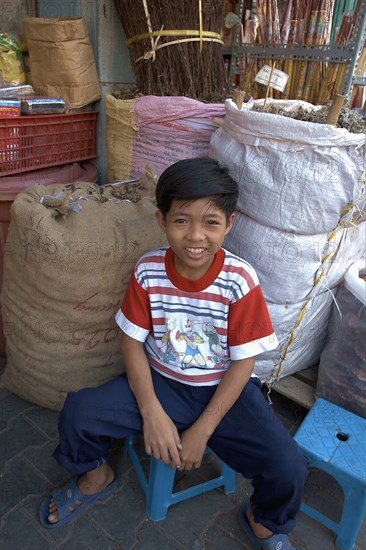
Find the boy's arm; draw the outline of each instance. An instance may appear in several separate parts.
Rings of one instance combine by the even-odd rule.
[[[181,462],[178,450],[181,449],[180,438],[175,425],[163,409],[155,393],[152,380],[151,372],[142,343],[121,332],[121,351],[126,372],[131,389],[135,396],[143,421],[143,432],[146,452],[158,459],[162,459],[167,464],[171,463],[172,467],[181,468]]]
[[[217,426],[225,415],[236,401],[247,383],[252,373],[255,361],[255,356],[247,359],[232,361],[230,367],[223,377],[216,390],[212,398],[202,413],[191,427],[181,434],[181,438],[182,450],[180,451],[181,463],[180,469],[185,469],[189,470],[193,467],[197,468],[201,465],[202,458],[206,448],[207,442]]]

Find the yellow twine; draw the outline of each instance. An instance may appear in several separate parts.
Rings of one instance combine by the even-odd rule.
[[[288,351],[295,338],[295,332],[303,319],[308,305],[312,298],[309,298],[305,303],[301,310],[289,335],[288,340],[281,353],[281,357],[277,365],[275,365],[270,378],[267,382],[271,388],[277,381],[282,370],[284,361],[285,361]],[[324,256],[321,261],[319,268],[317,272],[321,269],[320,273],[315,280],[311,292],[317,287],[325,275],[327,270],[327,266],[324,266],[325,262],[329,260],[336,252],[332,251]],[[356,205],[351,203],[346,208],[341,214],[339,220],[335,229],[328,234],[327,243],[328,243],[334,239],[337,234],[337,230],[341,228],[345,225],[345,222],[341,221],[343,217],[349,213]]]
[[[200,52],[202,52],[202,40],[203,36],[202,21],[202,0],[199,0],[199,24],[200,48]]]
[[[150,16],[147,4],[147,0],[143,0],[143,5],[146,19],[148,28],[150,35],[153,31]],[[157,47],[157,45],[160,39],[160,35],[159,37],[158,35],[155,41],[151,35],[151,58],[152,56],[154,62],[155,58],[155,54]],[[163,28],[162,26],[161,31]]]
[[[145,15],[149,32],[152,32],[152,27],[149,12],[147,4],[147,0],[143,0],[143,5],[145,13]],[[151,38],[151,48],[154,49],[154,41],[152,37]]]
[[[147,4],[147,0],[143,0],[143,3],[148,30],[149,32],[136,35],[127,40],[128,45],[149,38],[151,42],[151,49],[142,56],[136,59],[135,63],[140,62],[138,61],[151,59],[155,61],[157,50],[168,46],[185,42],[200,42],[200,52],[202,52],[202,46],[203,42],[214,42],[223,44],[220,34],[209,31],[203,31],[202,0],[199,0],[198,4],[199,16],[199,30],[163,30],[163,25],[160,31],[153,31],[151,23],[150,16]],[[191,37],[189,38],[178,39],[158,45],[159,40],[163,36],[176,36]],[[155,36],[157,40],[153,40]]]
[[[135,64],[143,60],[148,60],[152,58],[155,59],[155,53],[156,51],[165,47],[180,43],[191,42],[197,42],[201,40],[198,38],[191,38],[189,39],[182,39],[165,43],[155,47],[154,51],[150,51],[146,52],[143,56],[140,57],[135,60]],[[205,42],[216,42],[222,44],[222,42],[215,39],[207,38],[206,38],[201,39]]]
[[[340,218],[343,218],[350,210],[354,208],[354,204],[350,203],[352,204],[349,204],[345,210],[341,213]]]
[[[306,306],[304,305],[298,316],[297,320],[295,324],[295,328],[297,328],[300,323],[303,319],[307,305],[306,303]]]
[[[354,227],[358,225],[358,222],[352,219],[349,220],[345,222],[340,222],[339,225],[340,228],[346,228],[350,226],[352,226]]]
[[[268,381],[269,387],[272,387],[275,382],[277,381],[282,370],[282,367],[287,355],[289,349],[291,345],[295,338],[294,334],[296,329],[299,325],[303,318],[305,314],[306,309],[311,299],[308,299],[302,308],[297,318],[294,326],[290,333],[287,343],[284,348],[282,352],[280,360],[278,364],[274,369],[272,373],[272,382]]]
[[[331,252],[329,253],[322,258],[322,263],[325,263],[328,259],[329,258],[331,257],[333,253]]]
[[[211,31],[189,30],[183,30],[179,29],[177,30],[166,30],[154,31],[140,34],[134,36],[127,40],[129,45],[144,39],[153,37],[170,36],[189,36],[198,37],[202,36],[203,37],[215,39],[222,43],[221,35],[217,33]]]
[[[323,277],[325,273],[326,269],[326,267],[324,267],[321,272],[319,276],[317,278],[314,283],[313,288],[317,286]]]

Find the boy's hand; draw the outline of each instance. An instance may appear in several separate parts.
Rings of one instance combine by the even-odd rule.
[[[205,452],[208,439],[198,432],[197,431],[194,425],[181,434],[180,439],[182,448],[179,452],[181,460],[181,466],[176,468],[183,471],[183,469],[190,470],[194,467],[196,469],[200,467]]]
[[[182,448],[179,434],[175,425],[163,409],[151,411],[148,416],[144,417],[143,434],[144,434],[145,450],[147,454],[152,455],[157,459],[161,459],[164,463],[169,464],[174,468],[181,469],[181,461],[179,452]]]

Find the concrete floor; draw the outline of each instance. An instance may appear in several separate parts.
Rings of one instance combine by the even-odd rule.
[[[96,503],[71,524],[52,530],[43,529],[38,520],[38,510],[41,500],[56,486],[62,485],[68,477],[50,456],[57,442],[57,413],[27,402],[0,387],[0,550],[83,550],[126,550],[130,549],[149,550],[251,550],[252,546],[238,524],[236,516],[240,503],[251,494],[251,483],[237,475],[237,488],[235,494],[226,496],[220,488],[172,506],[169,510],[166,520],[156,523],[147,519],[145,513],[145,498],[129,459],[121,453],[120,444],[116,443],[111,453],[110,460],[118,473],[118,490],[104,501]],[[311,472],[306,486],[305,499],[324,511],[334,520],[339,519],[342,508],[342,492],[333,479],[320,472]],[[334,550],[334,536],[332,532],[300,512],[297,525],[290,538],[298,550]],[[294,433],[308,411],[272,391],[274,408],[290,431]],[[208,455],[202,468],[194,473],[177,474],[177,489],[184,487],[195,479],[208,479],[218,469],[218,460],[212,455]],[[359,533],[355,550],[366,550],[366,521],[364,521]],[[148,462],[139,439],[137,445],[143,461]]]

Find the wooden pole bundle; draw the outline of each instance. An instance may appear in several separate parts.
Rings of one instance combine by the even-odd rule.
[[[138,92],[144,95],[175,96],[183,95],[195,99],[210,101],[222,101],[225,95],[225,70],[222,49],[221,33],[224,5],[224,0],[146,0],[114,0],[129,45],[132,64],[135,75]]]
[[[336,37],[334,43],[338,45],[348,44],[353,31],[360,7],[360,0],[310,0],[306,2],[299,0],[284,0],[281,23],[279,23],[278,5],[280,0],[256,0],[256,13],[258,21],[258,29],[253,41],[259,44],[303,44],[321,46],[329,44],[337,29]],[[346,63],[317,62],[304,59],[299,61],[287,59],[281,62],[277,61],[275,65],[289,75],[288,83],[284,93],[270,90],[269,94],[275,98],[299,99],[316,104],[324,104],[332,100],[336,95],[341,93],[346,67]],[[247,60],[245,76],[241,88],[255,98],[264,96],[263,88],[254,82],[255,75],[263,64],[274,65],[271,61],[264,59],[258,60],[254,58]],[[359,66],[362,75],[362,68],[366,62],[361,54]],[[339,11],[340,3],[348,13]],[[358,105],[362,104],[362,99],[358,98]],[[280,40],[277,39],[280,32]]]

